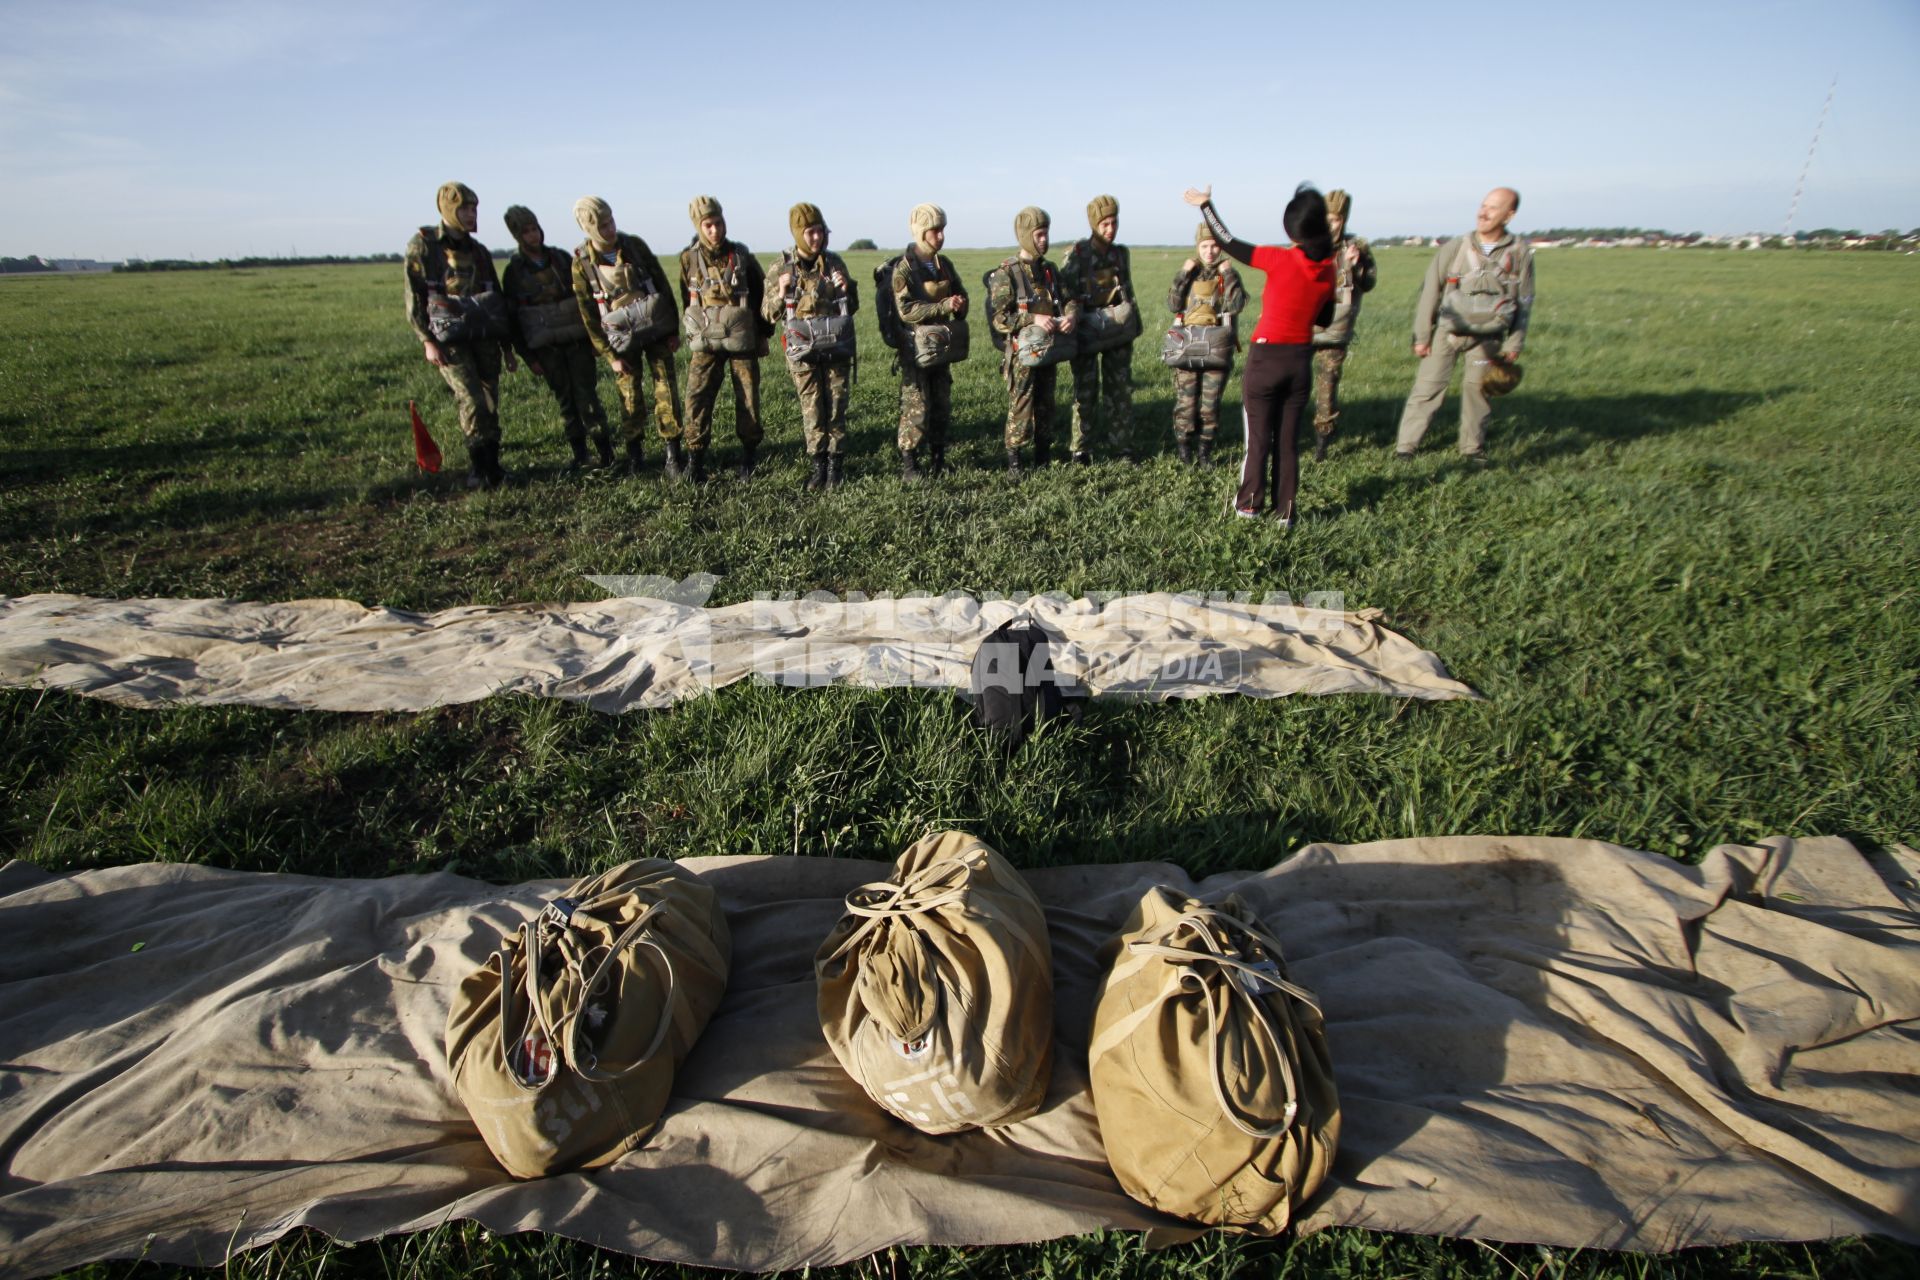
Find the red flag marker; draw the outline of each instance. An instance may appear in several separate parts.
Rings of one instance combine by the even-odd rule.
[[[428,430],[418,411],[416,402],[409,401],[409,410],[418,465],[427,472],[436,473],[441,469],[442,456],[440,449]]]

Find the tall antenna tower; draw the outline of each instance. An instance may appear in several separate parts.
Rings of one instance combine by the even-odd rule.
[[[1789,236],[1805,186],[1807,175],[1833,100],[1838,78],[1836,73],[1825,99],[1783,226],[1781,238],[1785,239]]]

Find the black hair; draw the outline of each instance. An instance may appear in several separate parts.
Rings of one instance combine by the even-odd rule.
[[[1310,183],[1302,182],[1284,210],[1283,225],[1290,239],[1311,261],[1323,261],[1332,255],[1333,249],[1331,230],[1324,196]]]

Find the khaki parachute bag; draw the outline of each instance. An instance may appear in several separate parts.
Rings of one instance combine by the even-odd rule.
[[[655,281],[633,261],[623,242],[616,245],[614,264],[610,267],[600,262],[589,241],[575,252],[585,260],[591,293],[608,344],[617,356],[636,354],[673,334],[678,323],[673,299],[659,290]]]
[[[1143,334],[1143,322],[1134,300],[1126,296],[1119,268],[1103,263],[1090,282],[1096,300],[1088,300],[1078,324],[1079,356],[1116,350],[1129,345]],[[1081,250],[1084,240],[1074,250],[1091,255],[1092,249]],[[1125,249],[1119,249],[1120,255],[1126,262]]]
[[[1053,1038],[1052,968],[1042,907],[1017,871],[1002,856],[971,835],[952,831],[922,839],[900,854],[890,880],[869,884],[847,895],[845,914],[815,955],[818,1009],[824,1035],[841,1065],[881,1108],[925,1133],[938,1134],[1011,1123],[1035,1114],[1044,1099],[1050,1075]]]
[[[1481,253],[1471,232],[1462,238],[1437,311],[1441,329],[1463,337],[1483,338],[1502,337],[1511,331],[1518,318],[1516,255],[1511,247],[1494,259]]]
[[[460,984],[450,1010],[445,1040],[454,1086],[492,1152],[507,1171],[520,1179],[608,1163],[646,1141],[667,1105],[675,1074],[724,996],[730,965],[730,934],[713,888],[669,863],[644,859],[577,882],[504,940],[490,960]]]
[[[1045,367],[1069,361],[1079,352],[1078,335],[1055,330],[1050,332],[1028,321],[1034,300],[1040,297],[1031,268],[1016,255],[983,275],[983,287],[990,299],[993,295],[995,274],[1005,273],[1006,287],[1014,292],[1023,324],[1012,336],[1008,361],[1024,367]],[[1046,283],[1050,300],[1059,298],[1058,274],[1048,262]],[[989,331],[996,349],[1009,352],[1009,337],[989,325]]]
[[[744,259],[750,255],[745,245],[732,241],[726,268],[716,272],[699,251],[700,242],[697,235],[690,246],[704,277],[699,280],[682,280],[683,287],[689,292],[689,302],[683,314],[683,330],[689,352],[696,353],[753,356],[762,338],[758,320],[749,304],[751,285]]]
[[[1102,947],[1099,958],[1105,971],[1097,999],[1089,1051],[1091,1092],[1109,1163],[1128,1195],[1164,1212],[1213,1226],[1277,1234],[1325,1179],[1337,1145],[1341,1119],[1320,1012],[1312,994],[1289,981],[1279,947],[1237,896],[1211,905],[1162,886],[1147,891],[1119,934]]]

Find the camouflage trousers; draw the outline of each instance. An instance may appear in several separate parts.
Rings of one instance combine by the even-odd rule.
[[[1108,444],[1117,452],[1127,449],[1132,423],[1131,364],[1132,346],[1128,345],[1114,350],[1076,357],[1071,362],[1073,390],[1070,448],[1075,453],[1087,452],[1094,426],[1104,410]]]
[[[1027,367],[1013,363],[1008,377],[1010,403],[1005,432],[1005,447],[1009,450],[1019,449],[1036,442],[1051,442],[1055,416],[1055,393],[1059,366]]]
[[[1429,354],[1421,359],[1415,383],[1404,409],[1399,426],[1396,450],[1405,454],[1415,451],[1447,392],[1455,365],[1463,353],[1468,357],[1462,381],[1462,405],[1458,441],[1459,453],[1471,457],[1485,453],[1486,424],[1492,410],[1481,386],[1491,357],[1499,351],[1499,339],[1476,339],[1436,333]]]
[[[1339,387],[1347,354],[1346,347],[1323,347],[1315,350],[1313,358],[1315,415],[1314,428],[1317,438],[1328,441],[1335,435],[1341,414],[1339,399]]]
[[[606,413],[598,395],[596,355],[590,343],[583,340],[541,348],[532,353],[532,360],[540,365],[541,375],[560,406],[565,438],[571,443],[584,443],[589,429],[604,437],[608,429]]]
[[[851,361],[842,360],[824,364],[789,364],[800,406],[806,453],[810,456],[826,453],[836,455],[844,453],[850,389]]]
[[[463,437],[469,444],[497,442],[500,438],[498,414],[501,359],[498,346],[489,343],[479,346],[460,344],[441,344],[443,363],[437,368],[452,392]]]
[[[1230,367],[1223,370],[1175,369],[1173,373],[1175,395],[1173,415],[1173,427],[1176,437],[1189,441],[1197,435],[1200,440],[1210,442],[1215,438],[1221,401],[1232,371]]]
[[[664,342],[647,348],[639,357],[631,354],[622,358],[630,372],[616,375],[616,384],[622,408],[622,438],[631,445],[638,445],[642,440],[648,419],[648,407],[642,396],[640,367],[644,366],[652,382],[652,413],[657,420],[655,429],[662,440],[678,439],[682,431],[682,412],[674,356]]]
[[[685,441],[688,450],[705,450],[710,444],[712,423],[721,387],[729,374],[733,393],[734,433],[742,445],[757,445],[763,438],[760,392],[760,363],[758,357],[734,357],[723,353],[702,352],[691,355],[687,377],[687,421]]]
[[[913,364],[910,356],[904,356],[902,362],[898,447],[903,454],[918,449],[924,442],[936,449],[944,448],[951,423],[951,397],[953,377],[950,365],[924,369]]]

